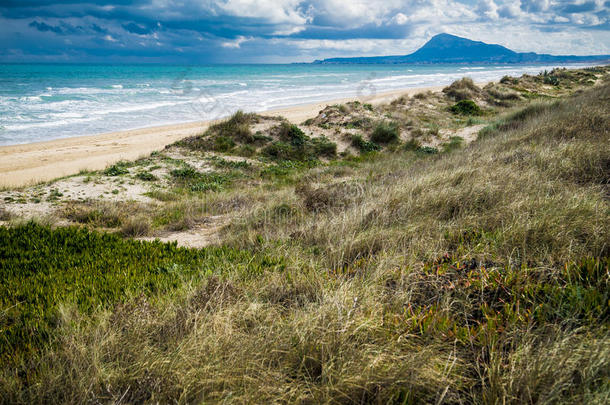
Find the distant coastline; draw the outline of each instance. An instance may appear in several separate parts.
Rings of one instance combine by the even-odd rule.
[[[314,64],[391,64],[398,65],[403,64],[426,65],[449,64],[482,64],[489,65],[512,64],[537,64],[560,63],[590,63],[605,64],[610,63],[610,55],[590,55],[584,56],[539,54],[532,52],[521,53],[513,51],[500,45],[486,43],[479,41],[474,41],[464,38],[448,34],[437,34],[413,54],[404,55],[361,57],[331,58],[313,61]]]

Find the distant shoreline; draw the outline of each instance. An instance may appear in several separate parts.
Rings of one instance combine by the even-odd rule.
[[[217,120],[208,120],[112,132],[95,135],[80,136],[16,145],[0,146],[0,187],[20,187],[75,174],[82,170],[98,170],[120,160],[133,160],[147,155],[179,140],[200,133]],[[387,102],[406,94],[410,95],[427,91],[439,91],[446,86],[408,88],[383,92],[372,96],[340,98],[260,112],[266,115],[282,116],[294,123],[298,124],[314,116],[327,105],[357,100],[366,103],[378,104]]]

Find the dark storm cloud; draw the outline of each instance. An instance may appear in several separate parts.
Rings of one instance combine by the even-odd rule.
[[[62,29],[58,26],[52,26],[45,23],[43,22],[33,21],[28,25],[31,27],[35,28],[40,31],[43,32],[54,32],[61,35],[63,33]]]

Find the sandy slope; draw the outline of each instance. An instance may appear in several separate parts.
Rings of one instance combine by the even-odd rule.
[[[135,159],[150,153],[183,138],[204,131],[210,122],[189,123],[116,132],[91,136],[76,137],[29,144],[0,147],[0,186],[22,186],[77,173],[85,169],[94,170],[101,169],[121,159]],[[355,98],[347,98],[269,111],[265,115],[282,115],[296,124],[314,116],[327,105],[349,101]],[[413,94],[427,90],[438,91],[443,87],[416,88],[395,91],[359,98],[362,103],[385,103],[403,94]]]

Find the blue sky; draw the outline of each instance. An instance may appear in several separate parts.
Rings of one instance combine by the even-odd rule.
[[[326,57],[341,56],[361,56],[406,54],[415,50],[435,34],[445,32],[491,43],[498,43],[514,50],[559,54],[610,54],[610,0],[602,0],[289,0],[121,0],[107,1],[91,0],[83,2],[71,0],[0,0],[0,62],[72,62],[261,63],[306,62]]]

